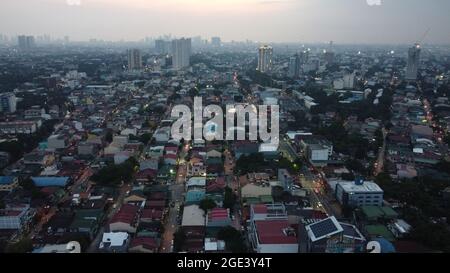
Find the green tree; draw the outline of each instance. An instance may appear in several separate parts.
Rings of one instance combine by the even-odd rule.
[[[213,200],[209,198],[204,198],[206,199],[201,200],[199,206],[201,209],[205,211],[205,213],[209,210],[210,210],[216,207],[217,206],[214,200]]]
[[[105,167],[92,176],[93,181],[105,186],[116,186],[120,185],[122,181],[126,183],[131,180],[138,166],[137,159],[131,158],[121,164],[117,165],[111,164]]]
[[[225,191],[223,205],[223,207],[229,209],[231,213],[234,211],[234,207],[236,203],[236,195],[234,194],[232,189],[226,186]]]
[[[150,140],[151,140],[152,136],[152,135],[148,133],[144,133],[146,134],[141,135],[139,140],[146,145],[147,145]]]
[[[242,236],[239,231],[232,227],[228,226],[219,230],[217,234],[217,239],[225,241],[225,244],[226,250],[230,251],[234,253],[246,253],[247,251],[246,245],[244,243]]]
[[[0,151],[6,152],[9,153],[11,162],[14,162],[18,160],[23,156],[24,152],[24,145],[20,143],[17,141],[8,141],[0,143]]]
[[[113,140],[113,133],[110,131],[108,131],[105,136],[105,141],[108,141],[106,142],[111,143]]]
[[[174,237],[173,248],[174,252],[178,252],[182,251],[187,238],[186,234],[182,228],[180,228],[174,233]]]
[[[10,253],[28,253],[32,251],[33,249],[33,247],[31,239],[25,238],[15,243],[8,244],[5,252]]]

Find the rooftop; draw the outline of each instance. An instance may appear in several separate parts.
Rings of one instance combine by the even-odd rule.
[[[352,181],[341,181],[337,183],[347,192],[380,192],[382,193],[383,191],[376,183],[369,181],[364,182],[361,186],[356,184]]]
[[[324,239],[342,232],[344,231],[343,227],[342,227],[334,216],[327,218],[312,224],[306,226],[306,230],[312,242],[313,242]]]
[[[287,220],[273,220],[269,221],[255,221],[256,228],[260,244],[298,244],[297,237],[295,231],[289,224]]]

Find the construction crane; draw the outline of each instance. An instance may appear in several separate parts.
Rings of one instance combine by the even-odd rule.
[[[429,26],[426,31],[417,42],[417,44],[418,44],[420,45],[425,39],[429,33],[431,29]]]

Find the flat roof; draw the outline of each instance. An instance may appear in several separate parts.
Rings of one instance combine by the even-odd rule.
[[[370,181],[366,181],[361,185],[357,185],[352,181],[341,181],[337,183],[347,192],[378,192],[383,193],[383,190],[375,183]]]
[[[183,212],[182,222],[182,226],[205,226],[205,218],[204,211],[197,205],[191,205],[189,206],[185,206]]]

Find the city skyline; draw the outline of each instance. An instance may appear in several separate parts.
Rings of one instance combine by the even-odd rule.
[[[428,29],[431,29],[423,42],[430,44],[450,44],[450,34],[446,28],[450,24],[450,20],[445,11],[450,9],[450,3],[442,0],[424,1],[414,0],[382,1],[377,5],[378,1],[356,0],[335,1],[327,0],[310,1],[304,0],[282,0],[274,1],[252,0],[213,1],[195,0],[182,1],[176,0],[162,1],[158,0],[149,2],[141,0],[124,1],[120,0],[42,0],[20,1],[4,0],[0,5],[0,32],[11,36],[20,35],[39,35],[48,34],[54,37],[70,36],[72,41],[86,41],[93,38],[114,41],[137,41],[147,37],[157,37],[169,33],[177,37],[189,37],[200,36],[210,38],[218,35],[225,43],[232,40],[241,41],[248,39],[258,42],[271,42],[275,43],[286,42],[317,43],[332,40],[338,43],[410,44],[419,41]],[[34,10],[42,10],[38,14]]]

